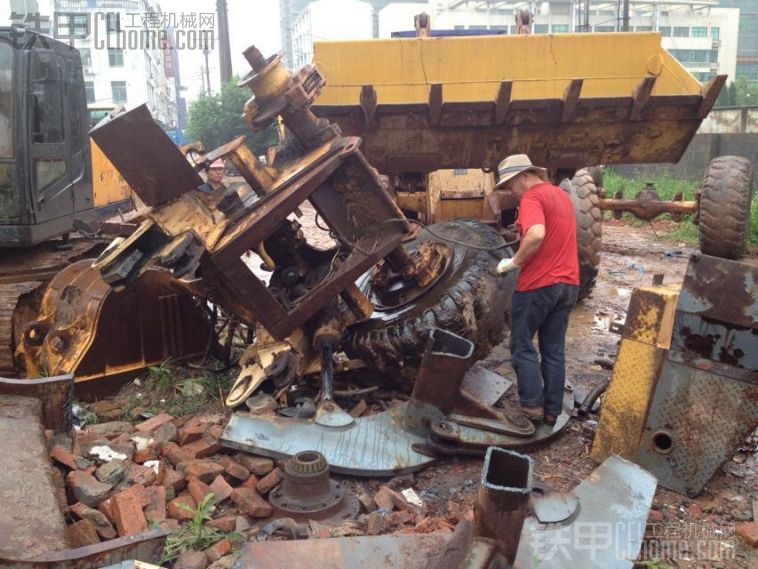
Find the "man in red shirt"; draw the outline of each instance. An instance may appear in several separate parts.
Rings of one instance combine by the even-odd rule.
[[[546,169],[533,166],[527,155],[510,156],[500,163],[498,187],[504,188],[514,194],[519,203],[517,223],[520,237],[520,246],[514,257],[501,260],[497,270],[501,274],[520,268],[511,305],[511,347],[512,363],[517,376],[519,397],[523,412],[534,421],[554,425],[562,410],[565,381],[565,337],[570,312],[577,300],[579,280],[575,211],[569,195],[560,188],[548,183]],[[534,335],[538,334],[539,358],[533,344]]]

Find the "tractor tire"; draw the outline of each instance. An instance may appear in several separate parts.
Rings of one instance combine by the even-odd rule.
[[[405,377],[414,377],[414,370],[419,366],[431,328],[440,328],[470,339],[475,344],[474,361],[483,358],[504,339],[508,327],[511,298],[515,287],[517,270],[500,277],[493,275],[498,260],[509,253],[508,248],[492,253],[444,241],[425,231],[421,231],[415,239],[405,245],[411,250],[426,241],[447,243],[452,252],[445,274],[414,302],[396,309],[377,311],[367,320],[357,323],[350,327],[344,347],[350,357],[360,359],[372,369],[403,368]],[[444,237],[484,247],[500,245],[504,241],[493,228],[474,220],[451,220],[429,226],[431,230]],[[370,280],[367,273],[356,284],[366,295],[370,286]]]
[[[729,259],[737,259],[745,255],[749,229],[750,211],[752,196],[752,170],[750,160],[736,156],[721,156],[713,159],[706,170],[699,206],[699,244],[702,254]]]
[[[599,206],[599,194],[593,177],[587,169],[580,169],[571,180],[564,180],[560,186],[570,195],[575,208],[576,216],[577,245],[579,261],[580,281],[578,300],[582,300],[588,297],[595,286],[599,270],[600,258],[602,243],[602,212]]]

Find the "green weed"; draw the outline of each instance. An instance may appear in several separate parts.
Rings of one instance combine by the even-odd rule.
[[[193,517],[191,521],[169,535],[166,540],[161,563],[173,560],[186,550],[203,550],[224,538],[236,543],[243,541],[243,536],[235,532],[224,532],[206,526],[205,522],[211,520],[214,508],[215,496],[208,493],[194,509],[184,504],[180,504],[181,507],[193,513]]]

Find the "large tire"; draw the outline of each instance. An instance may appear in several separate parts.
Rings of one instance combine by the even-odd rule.
[[[494,254],[443,241],[422,230],[417,238],[406,245],[411,250],[426,241],[439,241],[447,244],[452,250],[452,258],[445,273],[426,293],[413,303],[391,311],[375,312],[370,319],[353,325],[349,330],[345,350],[350,357],[359,358],[373,369],[398,368],[414,369],[418,368],[431,328],[442,328],[471,340],[475,346],[474,360],[481,359],[504,339],[508,326],[511,297],[515,288],[516,272],[511,272],[502,277],[492,275],[498,259],[506,253],[507,248]],[[474,220],[451,220],[432,225],[431,229],[441,236],[467,243],[488,247],[502,244],[503,240],[494,229]],[[369,278],[365,275],[357,284],[364,293],[368,292]]]
[[[580,284],[578,299],[582,300],[589,296],[595,286],[599,270],[600,258],[602,243],[602,212],[599,206],[599,194],[593,177],[586,168],[578,171],[570,181],[564,180],[560,186],[570,195],[575,208],[577,231],[577,242],[580,276]]]
[[[752,169],[749,159],[736,156],[723,156],[712,159],[706,171],[700,200],[699,219],[699,245],[703,254],[729,259],[737,259],[745,255],[749,227],[752,187]]]

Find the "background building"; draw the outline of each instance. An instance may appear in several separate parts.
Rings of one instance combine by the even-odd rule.
[[[339,40],[367,39],[373,37],[373,7],[367,2],[360,0],[315,0],[307,5],[296,19],[292,28],[293,68],[299,68],[313,59],[313,42],[320,39]]]
[[[431,15],[432,28],[443,29],[495,30],[506,35],[515,33],[514,12],[519,9],[530,9],[534,14],[533,33],[560,33],[583,32],[586,28],[585,22],[589,20],[589,32],[612,32],[624,29],[620,1],[583,0],[515,1],[485,1],[448,0],[443,2],[389,3],[379,13],[379,37],[390,37],[391,32],[413,30],[413,14],[425,11]],[[659,31],[662,36],[662,45],[702,82],[719,73],[727,73],[732,80],[736,77],[740,20],[740,10],[733,7],[723,7],[718,0],[660,0],[656,1],[630,0],[629,31]],[[755,12],[758,0],[725,0],[722,4],[743,2],[752,5]],[[754,36],[758,35],[758,24],[753,30]],[[758,46],[753,46],[754,53],[758,57]],[[745,47],[745,55],[750,50]]]
[[[154,117],[168,130],[178,127],[178,109],[181,105],[178,64],[172,31],[159,6],[148,0],[11,0],[8,20],[15,25],[26,25],[72,45],[80,51],[88,105],[105,106],[125,104],[132,106],[146,103]]]

